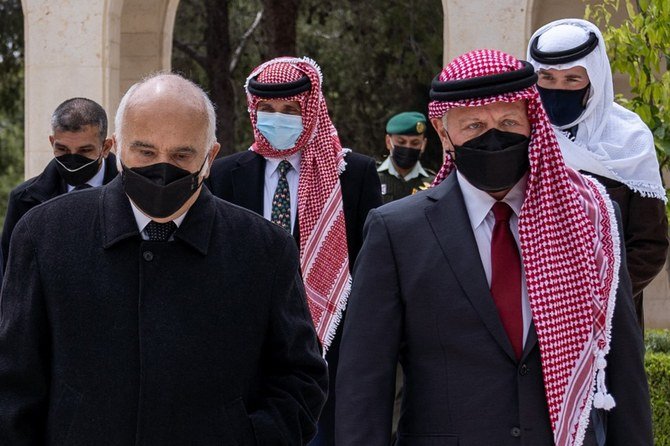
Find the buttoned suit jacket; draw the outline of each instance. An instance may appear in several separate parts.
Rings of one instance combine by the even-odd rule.
[[[1,296],[0,343],[0,445],[88,446],[95,445],[129,446],[294,445],[305,444],[313,435],[327,389],[327,368],[321,356],[299,275],[297,249],[289,234],[251,212],[212,196],[204,187],[170,242],[143,241],[120,177],[106,186],[60,196],[31,210],[19,221],[12,238],[10,259]]]
[[[345,220],[350,269],[352,269],[362,243],[363,227],[369,210],[382,205],[381,187],[374,160],[361,154],[350,152],[344,157],[347,164],[345,171],[339,176],[340,180]],[[265,158],[253,151],[249,150],[221,158],[213,163],[208,183],[214,195],[263,215],[265,170]],[[328,351],[327,358],[329,366],[329,380],[331,391],[321,416],[319,428],[328,445],[334,445],[334,416],[335,404],[334,385],[336,376],[342,327],[341,323]],[[300,246],[299,222],[296,218],[293,233],[296,243]]]
[[[520,360],[516,359],[492,299],[462,194],[454,173],[438,186],[371,211],[366,224],[364,244],[355,267],[353,286],[341,345],[337,387],[336,440],[338,446],[387,446],[390,440],[396,364],[399,359],[405,374],[404,393],[396,445],[401,446],[508,446],[552,446],[553,441],[544,389],[537,335],[532,324]],[[612,349],[608,356],[608,386],[618,405],[596,426],[607,435],[607,445],[651,445],[649,397],[643,366],[643,345],[632,307],[630,282],[622,259],[620,284],[613,320]],[[585,445],[597,445],[592,423],[587,432]]]

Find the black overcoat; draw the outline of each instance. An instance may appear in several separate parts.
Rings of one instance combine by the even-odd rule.
[[[311,439],[327,390],[327,373],[306,304],[298,269],[296,245],[286,232],[253,213],[213,197],[205,187],[170,242],[142,241],[120,177],[106,186],[63,195],[30,211],[18,224],[11,242],[12,251],[1,296],[0,345],[0,444],[16,446],[189,445],[300,445]]]
[[[47,165],[41,174],[25,181],[12,190],[9,196],[7,208],[1,239],[1,245],[5,267],[7,264],[11,235],[20,218],[34,207],[67,192],[67,186],[56,168],[56,160],[52,159]],[[111,152],[106,159],[103,184],[107,184],[117,176],[118,172],[115,155]]]

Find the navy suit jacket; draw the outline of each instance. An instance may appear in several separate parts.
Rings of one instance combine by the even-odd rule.
[[[553,439],[545,396],[536,331],[532,326],[520,361],[516,359],[492,299],[463,198],[454,174],[438,186],[371,211],[366,225],[364,243],[354,270],[354,281],[341,345],[337,387],[336,442],[339,446],[387,446],[390,440],[397,360],[401,362],[405,375],[404,395],[396,445],[413,446],[461,445],[536,446],[553,445]],[[649,398],[643,366],[643,342],[633,311],[630,281],[622,258],[619,287],[613,321],[612,349],[608,357],[608,386],[618,404],[597,426],[607,434],[607,445],[651,445],[651,429]],[[585,445],[597,445],[592,425],[587,432]]]

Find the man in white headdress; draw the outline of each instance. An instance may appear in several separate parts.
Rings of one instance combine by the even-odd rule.
[[[628,269],[632,283],[634,300],[639,323],[643,328],[643,306],[642,291],[660,271],[665,263],[668,245],[665,207],[666,197],[655,153],[653,135],[638,115],[615,103],[611,71],[602,34],[593,23],[579,19],[561,19],[548,24],[537,30],[531,38],[528,50],[528,59],[539,73],[538,86],[543,105],[553,125],[566,163],[575,169],[594,177],[605,186],[610,196],[621,208]]]

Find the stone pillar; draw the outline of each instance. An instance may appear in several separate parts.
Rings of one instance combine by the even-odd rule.
[[[101,104],[108,113],[110,135],[114,130],[113,119],[121,96],[129,85],[151,72],[170,69],[173,25],[179,0],[57,0],[23,0],[25,47],[25,176],[29,177],[39,174],[53,156],[47,139],[50,132],[50,115],[61,102],[72,97],[87,97]]]
[[[113,47],[108,36],[110,29],[109,11],[119,10],[122,0],[60,1],[56,2],[45,0],[23,0],[25,47],[25,176],[35,176],[53,156],[47,139],[50,132],[50,115],[60,102],[72,97],[79,96],[91,98],[105,107],[109,107],[110,85],[114,76],[113,68],[115,60],[118,70],[118,57],[114,58],[112,54]]]
[[[486,0],[472,0],[465,2],[452,2],[448,0],[443,0],[444,22],[444,60],[445,64],[459,55],[474,49],[490,48],[505,51],[517,57],[523,58],[530,29],[529,0],[501,0],[493,2]]]
[[[125,0],[123,10],[121,25],[121,44],[120,59],[121,63],[119,96],[113,105],[115,110],[121,97],[130,86],[143,77],[153,72],[170,69],[171,65],[173,26],[179,0]]]

